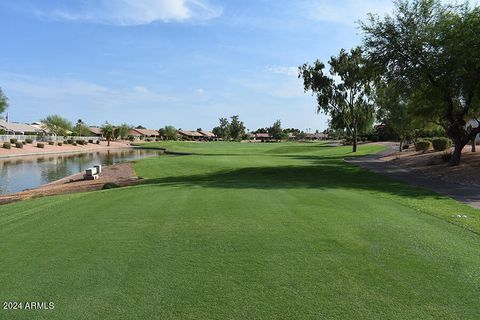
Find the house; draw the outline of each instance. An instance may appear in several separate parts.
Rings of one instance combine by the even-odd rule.
[[[208,140],[208,138],[206,136],[199,132],[195,131],[181,130],[177,130],[178,135],[183,139],[181,140],[197,141],[201,141]]]
[[[10,122],[7,123],[4,119],[0,119],[0,129],[4,131],[8,134],[19,135],[35,135],[44,133],[44,130],[36,127],[29,124]]]
[[[218,138],[214,133],[210,131],[206,131],[202,130],[203,131],[199,131],[205,138],[206,136],[206,140],[213,141],[217,141],[218,139]]]
[[[89,130],[91,135],[94,136],[99,137],[103,137],[103,133],[101,128],[97,127],[88,127],[88,131]]]
[[[141,139],[139,140],[154,139],[159,138],[160,135],[158,131],[157,130],[149,129],[131,129],[129,132],[129,136],[133,136],[135,140]]]
[[[254,141],[269,142],[274,141],[273,137],[268,133],[257,133],[253,135],[253,139]]]

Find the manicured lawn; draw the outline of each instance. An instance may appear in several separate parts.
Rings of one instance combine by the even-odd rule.
[[[22,311],[0,310],[0,319],[369,319],[477,319],[480,312],[480,211],[443,197],[389,180],[344,163],[343,157],[351,155],[347,147],[330,147],[320,144],[273,144],[187,143],[174,142],[149,145],[195,154],[186,156],[165,156],[138,161],[135,166],[137,174],[145,178],[145,185],[96,192],[37,199],[0,207],[0,301],[53,301],[56,309],[47,311]],[[378,151],[380,147],[360,146],[360,154]],[[458,213],[468,218],[455,218]]]

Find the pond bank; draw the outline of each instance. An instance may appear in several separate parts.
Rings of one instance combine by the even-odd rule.
[[[120,163],[104,167],[97,180],[83,180],[83,172],[72,175],[50,183],[40,186],[36,188],[12,194],[4,195],[0,195],[0,205],[33,198],[48,196],[71,193],[93,191],[102,189],[106,183],[114,183],[119,186],[127,186],[137,184],[142,180],[135,176],[132,163]]]

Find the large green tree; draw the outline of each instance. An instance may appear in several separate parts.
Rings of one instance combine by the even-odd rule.
[[[246,128],[243,122],[239,120],[239,115],[235,115],[231,117],[231,119],[229,129],[230,137],[235,141],[240,141],[245,134],[245,132]]]
[[[268,132],[272,137],[273,139],[278,140],[286,139],[288,136],[288,134],[283,131],[281,124],[281,120],[278,120],[274,122],[274,124],[270,127],[268,128]]]
[[[353,146],[353,152],[357,152],[357,138],[359,133],[367,124],[372,122],[374,109],[374,105],[370,97],[372,89],[371,78],[367,62],[360,48],[356,48],[348,52],[342,49],[338,56],[331,58],[329,62],[330,69],[327,73],[325,64],[318,60],[313,65],[305,64],[299,68],[299,78],[303,78],[305,91],[311,91],[313,95],[317,97],[317,112],[323,112],[329,115],[336,123],[345,128],[351,137]]]
[[[60,136],[66,136],[72,129],[72,125],[70,121],[58,115],[50,115],[45,118],[41,120],[40,120],[42,124],[44,129],[49,133]]]
[[[223,140],[229,140],[230,138],[230,124],[227,118],[220,118],[219,121],[219,126],[216,127],[212,130],[215,135]]]
[[[73,133],[78,136],[88,136],[92,133],[91,132],[88,127],[83,121],[84,120],[79,119],[73,128]]]
[[[8,106],[8,99],[4,94],[1,88],[0,89],[0,114],[4,112]]]
[[[364,41],[367,56],[385,78],[401,83],[407,94],[414,96],[418,103],[415,112],[416,116],[425,118],[442,126],[455,145],[454,151],[450,164],[455,165],[460,162],[462,150],[469,141],[480,132],[480,128],[466,127],[467,120],[479,117],[480,107],[480,11],[479,6],[471,7],[468,3],[461,5],[448,5],[439,0],[416,0],[412,1],[398,0],[393,14],[382,18],[371,15],[370,20],[362,25],[365,34]]]

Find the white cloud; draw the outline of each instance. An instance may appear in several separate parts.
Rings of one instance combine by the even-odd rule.
[[[87,0],[82,8],[58,8],[52,11],[37,11],[39,15],[61,20],[80,22],[101,23],[101,24],[125,26],[144,25],[159,21],[166,22],[175,21],[198,20],[208,20],[222,15],[222,8],[217,6],[212,5],[206,0]]]
[[[286,75],[288,76],[297,77],[298,75],[298,67],[294,67],[278,66],[275,66],[267,68],[268,71],[274,74]]]
[[[201,88],[199,88],[196,90],[196,94],[199,96],[204,96],[205,94],[205,90]]]
[[[92,103],[100,105],[104,104],[113,105],[127,105],[131,103],[146,102],[160,103],[176,100],[173,98],[153,91],[143,86],[117,87],[110,87],[97,84],[92,82],[70,78],[49,78],[35,77],[9,73],[0,73],[0,80],[6,90],[13,95],[31,99],[35,101],[68,103],[74,101],[88,101]]]
[[[307,1],[303,1],[300,5],[302,12],[309,18],[315,20],[352,25],[361,20],[365,20],[368,13],[372,13],[382,15],[389,13],[393,10],[394,6],[393,2],[390,0],[364,0],[360,1],[356,0],[342,0],[338,1],[332,0],[319,0],[317,1],[309,0]]]

